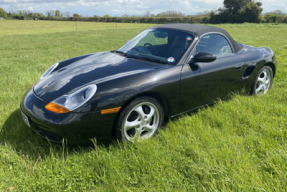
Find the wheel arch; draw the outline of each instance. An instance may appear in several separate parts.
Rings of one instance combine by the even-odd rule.
[[[264,64],[262,67],[261,66],[257,72],[255,77],[252,83],[252,85],[250,91],[250,95],[256,95],[255,92],[255,87],[257,79],[258,78],[260,73],[261,73],[261,71],[264,67],[268,67],[271,68],[271,69],[273,73],[272,76],[273,74],[272,81],[273,81],[275,73],[275,65],[271,62],[269,63]],[[268,89],[269,90],[271,88],[272,82],[271,83],[271,84]]]
[[[149,91],[147,92],[146,92],[135,95],[129,99],[122,105],[121,109],[117,114],[113,124],[112,138],[115,139],[116,137],[116,122],[117,122],[120,115],[120,114],[125,107],[134,100],[140,97],[150,97],[156,99],[161,105],[163,109],[164,113],[164,121],[165,123],[168,119],[169,112],[169,108],[166,100],[161,94],[154,92]]]
[[[141,93],[134,96],[127,101],[125,103],[122,107],[122,109],[132,101],[137,98],[142,97],[151,97],[157,100],[161,105],[163,107],[165,119],[167,117],[169,113],[168,112],[169,108],[168,110],[168,105],[165,98],[160,94],[155,92],[148,91],[148,92]]]
[[[273,72],[273,79],[275,76],[276,72],[276,68],[274,63],[270,62],[267,63],[263,66],[267,66],[271,67],[271,68]]]

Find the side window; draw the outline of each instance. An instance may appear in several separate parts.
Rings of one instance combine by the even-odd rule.
[[[232,50],[230,46],[230,45],[226,39],[226,38],[221,35],[217,34],[208,34],[210,35],[206,35],[201,38],[196,48],[196,54],[200,52],[206,52],[211,53],[217,56],[218,57],[220,57],[232,54]]]

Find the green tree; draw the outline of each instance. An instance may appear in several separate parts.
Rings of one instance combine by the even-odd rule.
[[[50,17],[49,18],[54,16],[55,15],[55,11],[53,10],[49,10],[51,11],[47,11],[46,15],[48,16],[46,17]]]
[[[281,10],[276,10],[269,12],[265,13],[265,15],[287,15],[287,13],[286,13]]]
[[[256,23],[260,22],[260,16],[263,10],[262,7],[261,9],[262,3],[260,2],[255,2],[253,1],[245,5],[241,11],[241,14],[240,14],[244,20],[244,22],[256,22]]]
[[[186,15],[182,13],[179,11],[169,10],[167,11],[162,12],[158,14],[157,13],[157,17],[183,17]]]
[[[62,16],[60,10],[56,10],[55,13],[55,17],[61,17]]]
[[[239,12],[246,4],[251,2],[253,0],[224,0],[224,3],[223,1],[224,6],[229,13],[233,13],[234,14]]]
[[[2,8],[0,8],[0,17],[6,18],[7,16],[7,15],[6,11]]]
[[[254,0],[224,0],[224,8],[222,8],[218,9],[217,13],[212,13],[209,15],[209,19],[210,23],[234,23],[253,22],[260,22],[260,16],[262,12],[262,4],[261,2],[257,2]]]
[[[73,15],[74,18],[79,18],[81,16],[79,14],[75,13]]]

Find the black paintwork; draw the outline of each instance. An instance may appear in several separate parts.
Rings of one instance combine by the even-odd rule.
[[[209,28],[201,31],[202,35],[194,32],[196,38],[177,65],[171,65],[142,60],[134,58],[129,58],[124,55],[118,53],[106,52],[97,53],[78,57],[67,60],[61,62],[48,77],[39,81],[25,96],[20,106],[21,110],[27,115],[33,128],[37,131],[43,133],[43,131],[55,134],[61,138],[68,138],[68,143],[75,143],[79,144],[84,143],[90,138],[96,137],[99,140],[108,140],[112,138],[113,132],[113,124],[118,114],[101,115],[100,110],[122,106],[123,107],[132,100],[137,97],[143,95],[148,95],[154,97],[160,101],[164,108],[166,117],[172,117],[177,115],[197,108],[207,104],[211,103],[218,98],[224,98],[231,92],[235,92],[244,89],[249,92],[257,72],[265,65],[269,65],[273,68],[275,76],[275,67],[276,59],[274,54],[270,48],[256,48],[241,44],[241,49],[233,52],[233,54],[219,58],[212,62],[197,62],[193,59],[194,53],[194,48],[199,40],[205,33],[202,32],[211,33],[213,28]],[[57,114],[45,109],[45,107],[48,103],[61,96],[74,91],[88,84],[97,84],[97,92],[90,101],[74,111],[64,114]],[[166,25],[160,27],[171,28],[176,28],[173,26]],[[217,29],[214,33],[221,33]],[[230,35],[222,34],[227,37]]]

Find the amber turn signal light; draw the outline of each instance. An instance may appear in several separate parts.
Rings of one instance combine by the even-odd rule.
[[[70,110],[62,106],[55,103],[51,103],[53,102],[49,103],[48,103],[45,108],[50,111],[57,113],[62,113],[60,114],[65,113],[71,112],[70,111]]]
[[[116,113],[120,111],[121,107],[115,107],[117,108],[113,108],[102,110],[101,109],[101,114],[105,114]]]

